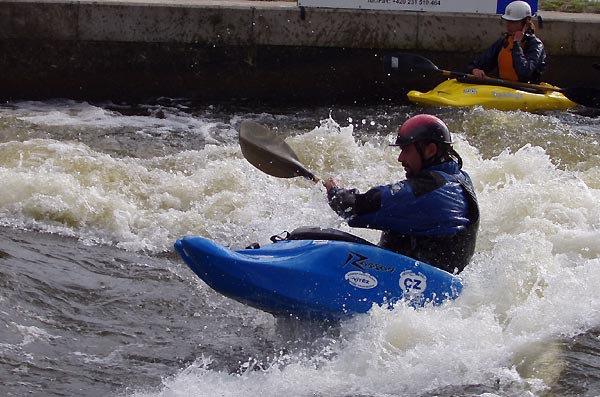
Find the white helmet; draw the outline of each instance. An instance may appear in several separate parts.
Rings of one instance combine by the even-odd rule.
[[[513,1],[506,6],[505,12],[501,19],[512,21],[519,21],[532,16],[531,6],[525,1]]]

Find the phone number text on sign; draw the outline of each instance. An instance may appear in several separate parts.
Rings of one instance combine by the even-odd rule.
[[[458,1],[438,0],[298,0],[298,5],[308,7],[350,8],[359,9],[386,10],[409,11],[448,12],[478,13],[495,14],[498,0],[462,0]]]
[[[399,6],[407,6],[412,9],[419,11],[423,9],[417,7],[437,7],[442,5],[442,0],[367,0],[367,3],[372,6],[372,5],[383,4],[387,4],[392,7]]]

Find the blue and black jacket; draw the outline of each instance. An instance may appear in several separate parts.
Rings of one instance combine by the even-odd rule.
[[[539,84],[541,80],[541,75],[544,71],[546,67],[546,54],[544,46],[541,40],[533,34],[529,33],[524,36],[521,45],[514,45],[512,49],[513,66],[519,78],[520,82]],[[466,73],[472,73],[473,68],[483,69],[486,75],[498,69],[498,56],[503,46],[508,45],[508,35],[505,35],[496,41],[475,60],[468,65],[466,69]]]
[[[424,169],[419,176],[384,186],[377,186],[362,194],[355,189],[332,188],[328,193],[329,204],[336,213],[348,220],[349,226],[375,229],[383,231],[379,244],[382,247],[422,261],[452,273],[462,271],[469,262],[474,252],[479,221],[479,209],[471,180],[467,173],[460,170],[456,162],[450,161]]]

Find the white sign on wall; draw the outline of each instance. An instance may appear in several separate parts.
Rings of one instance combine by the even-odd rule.
[[[505,6],[511,0],[403,0],[298,0],[298,7],[305,7],[345,8],[356,9],[383,10],[406,11],[447,12],[477,13],[490,14],[503,13]],[[537,0],[527,1],[532,7],[534,14],[537,10]]]

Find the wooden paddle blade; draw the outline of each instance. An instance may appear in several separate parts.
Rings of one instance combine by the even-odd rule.
[[[560,92],[572,101],[579,104],[589,107],[594,108],[600,108],[600,88],[596,87],[580,86],[572,86],[561,89]]]
[[[422,72],[442,72],[428,59],[418,55],[407,53],[392,53],[384,55],[384,68],[387,73],[399,73]]]
[[[242,121],[239,134],[239,141],[242,153],[247,160],[258,169],[272,176],[283,178],[289,178],[301,176],[310,179],[314,181],[318,181],[314,174],[305,168],[300,162],[294,151],[289,147],[285,141],[275,134],[265,126],[252,121]]]

